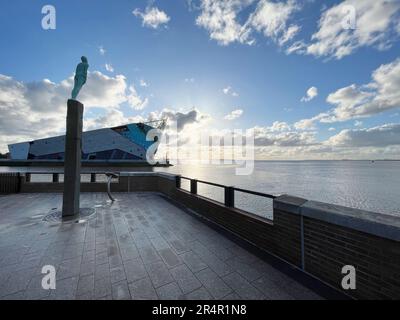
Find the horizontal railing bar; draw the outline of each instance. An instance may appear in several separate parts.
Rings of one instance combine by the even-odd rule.
[[[201,180],[197,180],[198,183],[201,183],[214,186],[223,188],[227,187],[224,185],[215,183]]]
[[[276,198],[276,196],[260,192],[243,189],[241,188],[233,187],[234,190],[240,192],[246,193],[263,197],[274,199]],[[201,183],[218,187],[224,188],[228,187],[228,186],[216,183],[200,180],[190,178],[181,176],[181,179],[191,180],[195,180],[199,183]]]
[[[234,187],[234,190],[240,192],[246,193],[263,197],[272,198],[270,199],[275,199],[276,197],[276,196],[260,192],[248,190]]]

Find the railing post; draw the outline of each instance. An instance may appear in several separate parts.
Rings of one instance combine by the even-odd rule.
[[[59,181],[59,174],[57,173],[53,173],[52,182],[54,183],[58,183]]]
[[[198,180],[194,179],[189,180],[191,181],[190,186],[190,192],[193,194],[197,194],[197,181]]]
[[[230,207],[234,207],[234,187],[228,186],[226,186],[225,189],[225,206]]]
[[[96,181],[96,173],[91,173],[91,178],[90,182],[93,183],[97,182]]]
[[[31,182],[31,173],[25,173],[25,181],[27,182]]]
[[[176,182],[176,188],[179,189],[181,188],[181,177],[182,176],[179,175],[175,176]]]

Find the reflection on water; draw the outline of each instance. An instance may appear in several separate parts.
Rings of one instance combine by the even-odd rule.
[[[209,165],[193,164],[178,165],[167,168],[157,168],[154,170],[181,174],[188,177],[242,188],[277,195],[285,193],[310,199],[389,214],[400,215],[400,161],[298,161],[256,161],[254,171],[250,176],[235,176],[235,165]],[[235,197],[236,206],[253,212],[270,218],[272,213],[271,200],[236,192]],[[223,190],[215,187],[199,184],[198,193],[218,201],[223,201]],[[38,172],[50,170],[46,168],[36,168],[0,167],[0,171],[34,171]],[[87,171],[93,170],[101,172],[108,171],[137,171],[137,168],[100,168],[82,168]],[[189,185],[182,180],[182,186],[188,189]],[[54,168],[53,171],[59,171],[63,168]],[[85,179],[89,179],[88,175]]]

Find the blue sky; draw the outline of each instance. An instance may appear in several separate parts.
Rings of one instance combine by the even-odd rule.
[[[390,157],[398,157],[400,141],[392,138],[400,133],[398,108],[400,97],[392,92],[399,83],[398,59],[400,50],[400,1],[295,1],[240,0],[224,1],[209,0],[139,1],[126,0],[110,1],[93,0],[81,1],[15,1],[2,3],[0,13],[0,37],[3,43],[0,53],[0,74],[4,77],[0,87],[1,129],[0,151],[4,151],[8,143],[46,136],[63,130],[62,101],[68,98],[67,82],[72,75],[81,55],[88,56],[91,72],[99,71],[92,80],[100,87],[83,88],[82,99],[86,107],[87,128],[121,124],[103,120],[105,115],[113,111],[115,122],[163,115],[163,110],[173,114],[179,111],[184,114],[195,108],[197,115],[192,121],[198,123],[202,121],[200,115],[207,115],[207,128],[259,128],[260,146],[260,158],[298,158],[334,158],[357,154],[359,158],[377,157],[383,153]],[[357,24],[354,30],[339,30],[335,27],[347,13],[342,10],[342,6],[354,6]],[[56,10],[56,30],[42,30],[42,6],[52,4]],[[382,83],[371,78],[372,73],[383,65],[389,66]],[[351,97],[340,95],[337,90],[356,85]],[[20,110],[21,116],[33,126],[13,118],[12,110]],[[41,90],[45,90],[47,98],[39,101],[44,105],[34,108]],[[115,85],[113,93],[104,91],[103,82]],[[9,95],[17,95],[15,90],[21,90],[22,99],[9,101]],[[312,86],[317,94],[301,101]],[[362,102],[357,100],[359,92],[367,95]],[[387,89],[381,87],[389,81],[393,86]],[[235,110],[242,110],[232,117],[228,115]],[[336,93],[334,103],[327,97]],[[374,140],[375,144],[364,142],[359,139]],[[96,95],[103,98],[103,103],[97,102]],[[315,118],[303,125],[300,121]],[[340,104],[344,107],[339,110],[333,110]],[[134,100],[127,98],[130,93]],[[320,115],[332,111],[330,115]]]

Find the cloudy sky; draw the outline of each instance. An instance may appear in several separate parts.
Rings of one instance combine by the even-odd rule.
[[[85,104],[84,129],[114,126],[136,121],[166,117],[177,120],[187,143],[201,130],[254,129],[257,159],[341,159],[400,158],[400,0],[356,0],[334,1],[302,0],[171,0],[143,1],[126,0],[110,1],[100,0],[38,1],[14,0],[1,2],[0,22],[0,152],[7,152],[7,144],[62,134],[65,129],[66,102],[72,89],[74,69],[81,55],[87,55],[90,64],[88,81],[78,98]],[[42,7],[50,3],[56,10],[56,30],[42,29]]]

